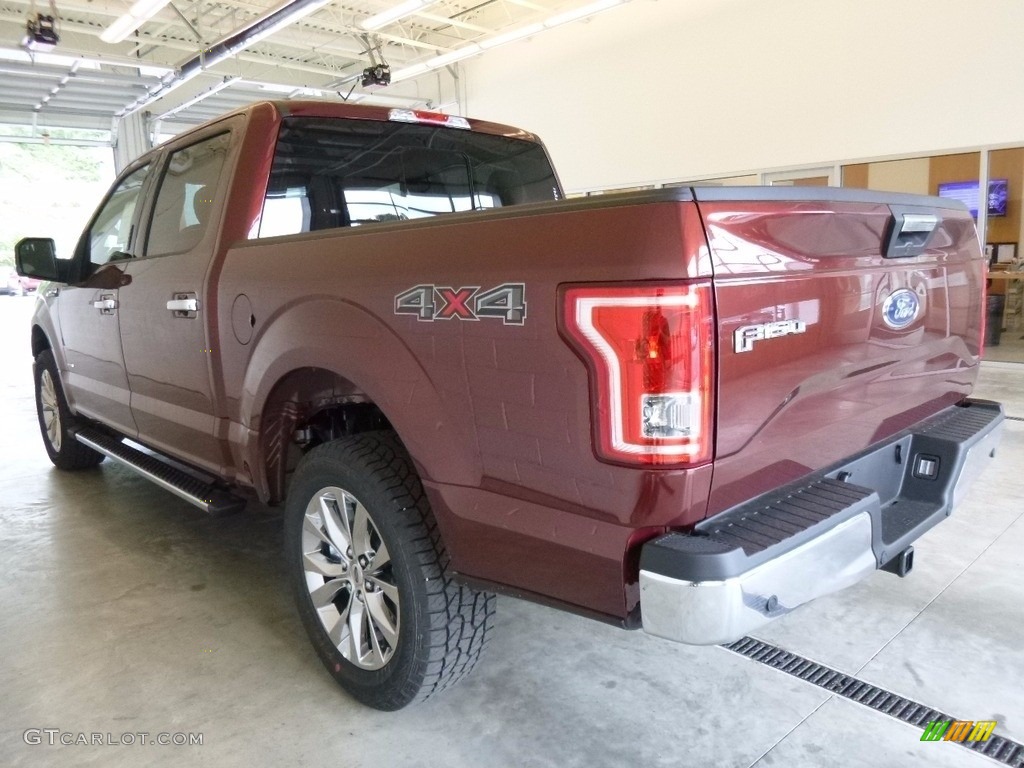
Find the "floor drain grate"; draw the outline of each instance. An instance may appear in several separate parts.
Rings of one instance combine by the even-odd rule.
[[[1020,421],[1024,421],[1024,417],[1012,416],[1006,416],[1005,418],[1009,420]]]
[[[786,673],[923,730],[931,721],[952,721],[956,718],[831,668],[777,647],[748,637],[722,647],[753,660]],[[1024,745],[994,734],[986,742],[958,742],[961,746],[1015,768],[1024,768]]]

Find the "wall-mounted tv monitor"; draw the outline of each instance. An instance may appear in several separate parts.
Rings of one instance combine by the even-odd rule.
[[[966,205],[973,217],[977,218],[979,207],[979,182],[975,180],[940,183],[938,187],[938,196],[958,200]],[[988,190],[988,217],[1006,216],[1008,204],[1008,179],[990,179]]]

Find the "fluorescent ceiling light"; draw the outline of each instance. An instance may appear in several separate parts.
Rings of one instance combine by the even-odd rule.
[[[146,65],[139,65],[137,68],[140,76],[145,77],[151,77],[158,78],[162,77],[173,70],[167,67],[161,67]]]
[[[392,73],[391,83],[415,77],[430,71],[435,70],[490,49],[534,35],[548,29],[588,17],[622,4],[625,0],[597,0],[573,10],[555,15],[542,22],[530,24],[462,47],[450,52],[436,56],[422,63],[403,68]],[[409,6],[413,3],[405,3],[393,10]]]
[[[551,28],[587,17],[608,9],[620,4],[624,0],[597,0],[597,1],[573,10],[553,16],[543,22],[543,26],[547,28]]]
[[[274,93],[288,94],[293,92],[300,86],[292,85],[287,85],[268,83],[261,83],[258,87],[262,90]]]
[[[27,61],[32,63],[59,66],[72,66],[77,64],[79,69],[100,69],[100,64],[95,61],[62,54],[47,52],[34,52],[30,54],[23,49],[14,49],[0,48],[0,60],[19,62]]]
[[[314,0],[298,6],[295,2],[286,2],[255,23],[259,24],[264,19],[274,18],[271,22],[256,31],[243,35],[233,43],[227,44],[234,36],[230,35],[221,41],[210,46],[208,54],[203,57],[201,70],[207,70],[301,19],[312,14],[327,5],[332,0]],[[190,76],[198,73],[198,69]]]
[[[541,23],[535,23],[480,41],[479,45],[483,49],[490,49],[496,47],[537,34],[545,29],[545,25]]]
[[[417,76],[426,72],[430,69],[425,63],[420,63],[392,72],[391,82],[394,83]]]
[[[460,60],[467,58],[478,53],[482,50],[480,44],[472,43],[448,53],[437,56],[427,61],[425,64],[428,69],[438,69]]]
[[[100,39],[107,43],[114,44],[122,41],[129,35],[136,30],[146,21],[153,17],[164,7],[168,4],[169,0],[136,0],[127,13],[118,18],[100,35]]]
[[[409,15],[433,3],[437,0],[407,0],[407,1],[368,18],[360,22],[359,26],[364,29],[370,31],[376,30]]]
[[[329,4],[333,0],[317,0],[289,10],[287,9],[293,2],[286,2],[271,13],[285,10],[283,14],[258,32],[247,36],[244,41],[244,45],[232,48],[232,53],[236,53],[240,50],[260,41],[295,22],[312,14]]]

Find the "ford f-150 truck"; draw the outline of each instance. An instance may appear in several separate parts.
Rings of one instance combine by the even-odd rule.
[[[52,239],[26,238],[16,246],[19,273],[44,279],[31,327],[39,424],[53,464],[70,471],[116,459],[212,514],[238,509],[248,496],[284,505],[286,559],[302,622],[327,669],[354,697],[376,708],[394,709],[444,689],[471,671],[487,639],[496,591],[533,599],[685,643],[714,644],[734,640],[806,602],[884,569],[904,575],[913,567],[912,541],[949,514],[997,445],[1003,414],[999,404],[968,399],[977,375],[983,337],[985,268],[973,221],[963,205],[943,199],[824,188],[675,188],[566,201],[543,146],[532,134],[504,126],[435,113],[312,102],[264,102],[214,120],[152,150],[121,172],[69,259],[57,259]]]

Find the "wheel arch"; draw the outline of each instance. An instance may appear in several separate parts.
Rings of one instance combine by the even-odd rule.
[[[33,357],[37,357],[42,351],[53,348],[48,337],[41,327],[37,324],[33,324],[31,331],[31,349]]]
[[[353,426],[347,434],[385,426],[395,432],[424,478],[461,484],[478,484],[482,473],[469,436],[460,435],[459,426],[447,414],[441,398],[425,369],[400,337],[381,320],[360,307],[334,297],[318,297],[288,307],[260,329],[241,388],[241,418],[248,429],[244,453],[258,493],[269,501],[279,501],[284,495],[290,447],[296,444],[296,431],[308,427],[328,432],[342,421]]]

